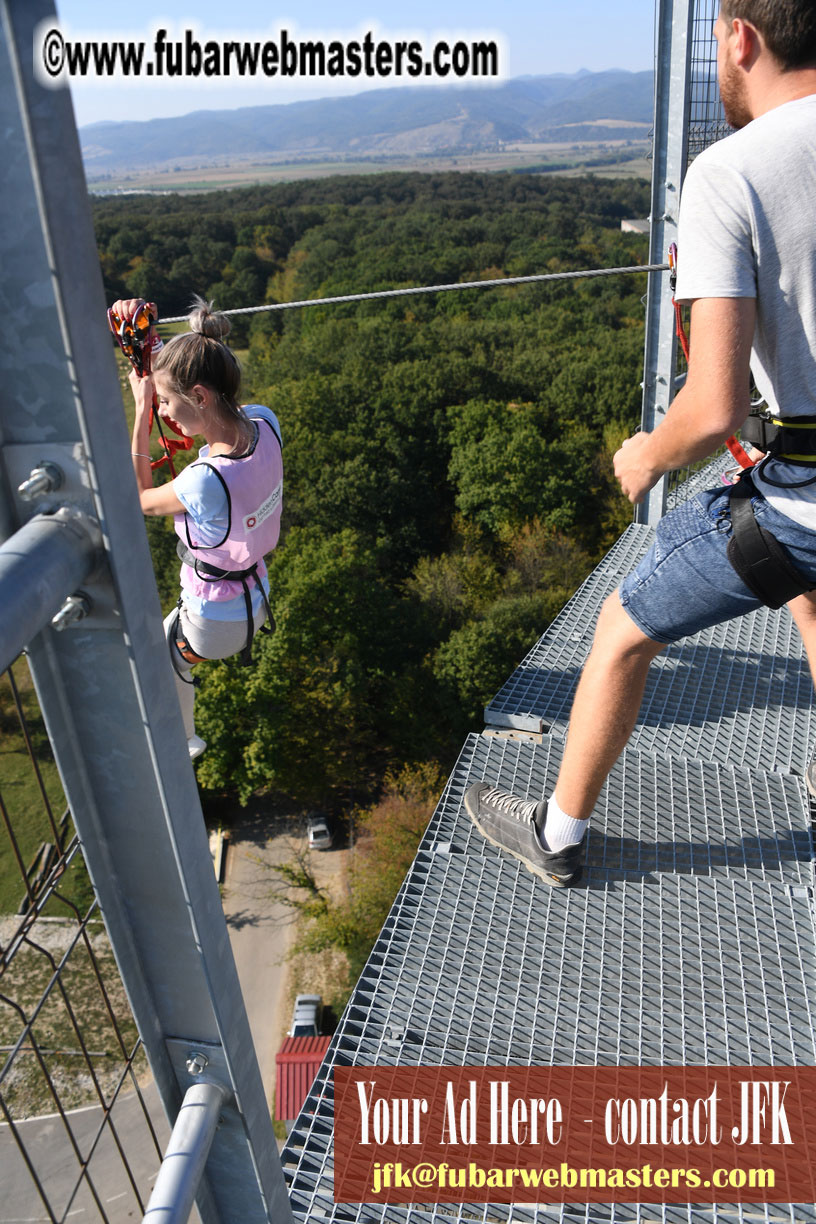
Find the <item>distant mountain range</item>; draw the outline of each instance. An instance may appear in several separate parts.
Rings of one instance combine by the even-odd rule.
[[[495,149],[512,142],[599,141],[643,137],[653,118],[653,72],[608,71],[520,78],[493,87],[479,87],[377,90],[351,96],[279,105],[193,113],[162,120],[98,123],[80,128],[80,139],[88,178],[147,167],[204,165],[227,158],[231,160],[452,154]]]

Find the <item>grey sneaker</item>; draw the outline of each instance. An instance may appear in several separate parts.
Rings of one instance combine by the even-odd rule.
[[[813,759],[806,768],[804,777],[807,789],[812,797],[816,798],[816,759]]]
[[[489,842],[517,858],[534,874],[553,887],[568,887],[578,882],[582,874],[583,852],[586,834],[580,843],[557,852],[546,852],[541,845],[535,821],[537,815],[543,815],[544,801],[539,802],[524,800],[483,781],[471,786],[464,795],[465,807],[478,830]]]
[[[194,734],[187,741],[190,760],[193,761],[200,757],[207,748],[206,742],[198,736]]]

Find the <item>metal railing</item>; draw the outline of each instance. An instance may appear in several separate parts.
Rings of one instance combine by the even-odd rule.
[[[731,130],[726,121],[719,95],[717,76],[717,54],[713,31],[720,7],[719,0],[696,0],[693,16],[689,78],[690,102],[689,128],[687,139],[689,161],[710,144],[728,134]]]
[[[161,1147],[144,1093],[147,1065],[81,856],[79,840],[64,799],[24,663],[6,670],[0,688],[5,764],[0,782],[1,860],[0,891],[5,911],[16,900],[16,912],[0,920],[0,1170],[6,1218],[29,1218],[35,1203],[53,1219],[65,1219],[85,1204],[102,1220],[116,1218],[123,1209],[145,1211],[143,1185],[129,1153],[130,1143],[119,1124],[122,1103],[127,1097],[127,1130],[132,1134],[135,1116],[148,1142],[149,1168],[161,1159]],[[50,1125],[31,1120],[31,1115],[50,1117]],[[55,1156],[65,1171],[55,1178]],[[76,1128],[76,1111],[83,1113],[81,1131]],[[146,1165],[140,1151],[137,1164]],[[110,1199],[117,1203],[111,1216]]]
[[[719,9],[718,0],[662,0],[658,7],[654,141],[655,154],[652,186],[650,260],[651,265],[666,259],[671,243],[676,242],[680,194],[688,163],[703,149],[729,132],[720,101],[717,80],[716,44],[712,32]],[[685,363],[676,337],[674,311],[665,273],[650,273],[647,306],[642,417],[642,428],[652,431],[664,416],[685,378]],[[694,472],[688,467],[663,477],[638,509],[635,521],[654,525],[665,512],[670,494]]]
[[[4,116],[0,204],[0,301],[7,321],[0,363],[0,669],[8,668],[24,648],[62,789],[41,762],[25,812],[15,811],[9,784],[3,785],[2,822],[24,912],[3,927],[1,991],[5,1038],[0,1081],[4,1118],[0,1155],[27,1176],[52,1221],[82,1206],[104,1220],[123,1218],[123,1196],[152,1220],[186,1220],[194,1196],[203,1224],[253,1224],[292,1217],[229,940],[162,631],[161,615],[131,461],[114,359],[105,325],[105,303],[73,115],[67,91],[47,91],[35,81],[31,50],[36,26],[56,16],[49,0],[0,0],[0,107]],[[167,1169],[157,1184],[158,1200],[145,1204],[160,1150],[148,1092],[175,1125]],[[85,1082],[75,1095],[61,1065],[79,1059]],[[43,1098],[20,1086],[27,1061],[36,1067]],[[32,713],[27,713],[18,737],[34,742]],[[27,705],[15,678],[9,707]],[[48,799],[39,827],[34,809]],[[146,1088],[143,1050],[153,1081]],[[93,889],[81,878],[83,857]],[[75,1101],[95,1107],[71,1112]]]

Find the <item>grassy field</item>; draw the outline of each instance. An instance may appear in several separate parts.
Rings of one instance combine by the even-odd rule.
[[[55,843],[56,837],[48,811],[49,805],[61,842],[65,845],[74,832],[70,821],[61,823],[67,807],[26,662],[20,659],[11,670],[28,733],[31,755],[27,746],[9,674],[0,675],[0,793],[3,809],[3,835],[0,841],[0,915],[15,914],[26,894],[23,875],[35,860],[43,843]],[[93,894],[84,866],[78,856],[60,880],[56,895],[48,903],[45,913],[50,916],[67,916],[74,913],[72,905],[84,914],[92,901]]]
[[[136,1044],[137,1033],[102,922],[91,926],[87,940],[80,940],[65,963],[59,978],[60,986],[50,992],[34,1015],[59,965],[71,945],[76,929],[73,923],[38,924],[35,937],[37,947],[24,946],[17,953],[2,978],[3,995],[14,1000],[14,1008],[0,999],[0,1069],[8,1052],[24,1037],[22,1044],[2,1080],[3,1100],[15,1120],[55,1112],[56,1105],[45,1070],[64,1109],[99,1103],[100,1094],[109,1101]],[[133,1067],[140,1079],[147,1074],[146,1058],[140,1050]],[[8,920],[0,925],[0,944],[11,930]],[[33,1019],[30,1029],[24,1033],[24,1025]],[[81,1046],[89,1053],[86,1061]]]
[[[537,172],[536,168],[546,163],[546,174],[601,174],[605,176],[650,178],[649,145],[644,140],[642,149],[617,142],[536,144],[525,143],[501,150],[455,155],[420,155],[317,160],[265,161],[234,161],[197,167],[155,168],[88,181],[92,192],[199,192],[248,186],[260,183],[292,182],[335,175],[353,175],[404,172],[438,173],[447,171],[470,172],[520,171]],[[592,166],[587,164],[605,156],[612,159],[608,165]],[[630,160],[633,151],[641,155]]]
[[[0,969],[0,1060],[3,1099],[15,1119],[55,1111],[55,1102],[34,1046],[40,1047],[46,1067],[65,1109],[98,1100],[94,1079],[109,1093],[119,1077],[124,1058],[111,1021],[107,1004],[91,964],[91,954],[83,942],[71,955],[60,979],[61,984],[40,1007],[40,1000],[93,901],[93,891],[80,853],[73,853],[69,865],[54,877],[55,888],[27,939]],[[27,665],[21,658],[0,679],[0,791],[2,810],[0,837],[0,950],[14,944],[22,919],[15,916],[28,898],[25,877],[39,858],[44,843],[65,848],[75,835]],[[127,1043],[133,1048],[136,1034],[101,919],[92,920],[90,942]],[[33,1028],[9,1067],[3,1065],[39,1006]],[[73,1017],[77,1017],[84,1047],[94,1052],[92,1074],[80,1052],[80,1039]],[[45,882],[38,886],[29,875],[34,896],[41,895]]]

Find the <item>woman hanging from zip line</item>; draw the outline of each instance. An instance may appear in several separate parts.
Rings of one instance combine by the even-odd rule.
[[[181,565],[181,599],[164,621],[191,760],[207,748],[194,727],[194,682],[189,672],[196,663],[239,654],[248,663],[254,633],[271,617],[264,557],[276,547],[279,538],[283,479],[280,428],[275,414],[263,405],[239,405],[241,371],[237,359],[224,341],[230,327],[228,319],[201,298],[195,298],[189,320],[190,331],[168,341],[152,360],[152,373],[141,377],[134,368],[129,376],[135,402],[132,454],[141,507],[146,516],[173,515]],[[169,483],[153,488],[149,440],[150,416],[155,394],[159,416],[183,437],[203,436],[199,457]],[[131,320],[144,303],[142,299],[117,301],[111,311],[122,320]],[[158,317],[154,304],[147,304],[153,318]]]

